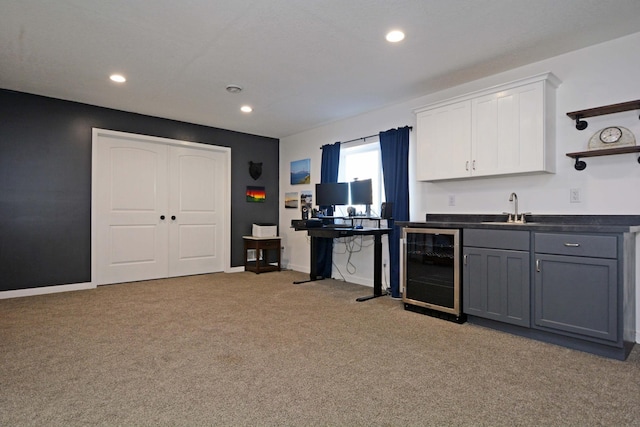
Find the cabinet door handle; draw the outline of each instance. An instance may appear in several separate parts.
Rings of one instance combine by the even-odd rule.
[[[578,243],[564,243],[564,246],[567,247],[578,247],[581,245]]]
[[[472,162],[472,169],[475,170],[476,170],[476,162],[474,159]]]
[[[539,272],[541,271],[540,263],[540,259],[536,259],[536,271]]]
[[[469,161],[466,161],[465,166],[465,170],[468,171],[469,171]]]
[[[463,263],[466,267],[467,263],[467,257],[466,253],[463,257]]]

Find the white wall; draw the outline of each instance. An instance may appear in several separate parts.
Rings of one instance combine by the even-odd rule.
[[[640,32],[632,35],[515,69],[432,94],[427,95],[281,139],[280,148],[280,193],[281,197],[280,228],[285,249],[282,263],[290,269],[309,272],[309,246],[305,234],[289,229],[291,220],[301,218],[298,210],[284,209],[284,192],[308,190],[313,186],[289,186],[289,166],[291,161],[310,157],[312,166],[311,183],[319,183],[321,155],[320,146],[337,141],[345,141],[405,125],[415,126],[414,109],[439,101],[549,71],[553,72],[562,82],[556,92],[556,158],[557,170],[556,174],[474,179],[434,183],[418,182],[413,179],[415,168],[415,132],[411,133],[410,188],[410,220],[423,221],[426,213],[499,213],[512,209],[507,197],[514,191],[519,195],[520,211],[538,214],[640,214],[640,198],[636,196],[640,183],[640,168],[636,155],[631,154],[583,159],[588,163],[586,170],[579,172],[573,168],[574,161],[564,153],[586,150],[589,137],[604,126],[617,125],[628,127],[640,140],[640,123],[638,110],[587,119],[589,126],[585,131],[577,131],[572,120],[566,116],[566,112],[640,99],[640,49]],[[358,273],[346,278],[351,282],[371,285],[373,253],[370,249],[368,254],[362,252],[357,260]],[[582,203],[569,203],[570,188],[580,188]],[[345,259],[340,255],[334,256],[336,264],[344,271]],[[640,316],[636,316],[636,340],[640,343]],[[448,195],[455,195],[456,206],[448,206]],[[640,286],[636,284],[637,305],[640,309]]]

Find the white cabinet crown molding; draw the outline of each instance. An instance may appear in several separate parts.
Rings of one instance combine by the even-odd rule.
[[[562,83],[560,79],[551,72],[543,73],[516,80],[503,84],[496,85],[491,87],[467,93],[430,104],[413,110],[414,114],[456,103],[484,96],[498,92],[541,81],[546,81],[553,89],[557,89]]]

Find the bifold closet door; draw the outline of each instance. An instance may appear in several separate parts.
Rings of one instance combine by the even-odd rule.
[[[101,134],[93,148],[98,151],[94,163],[94,224],[96,285],[224,271],[223,210],[225,190],[226,155],[218,151],[148,142],[132,136],[113,136]]]

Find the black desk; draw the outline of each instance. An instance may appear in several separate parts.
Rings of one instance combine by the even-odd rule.
[[[391,228],[360,228],[330,227],[325,226],[319,227],[308,228],[301,225],[297,225],[293,228],[297,231],[306,231],[311,238],[310,275],[309,280],[294,283],[298,284],[323,279],[323,277],[319,277],[317,273],[317,238],[335,238],[355,236],[374,236],[374,290],[373,295],[357,298],[357,301],[364,301],[385,295],[382,291],[382,235],[389,234]]]
[[[334,220],[336,219],[344,221],[349,221],[351,226],[351,227],[355,227],[354,221],[373,221],[377,223],[376,227],[380,229],[380,222],[385,219],[380,217],[362,216],[323,216],[318,219],[324,220],[325,219]]]

